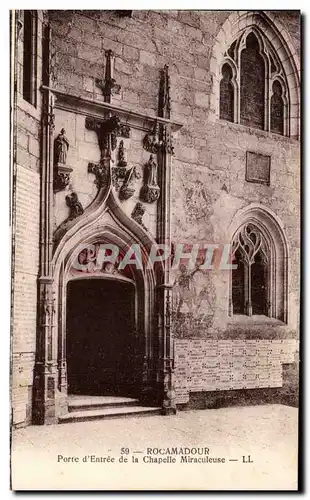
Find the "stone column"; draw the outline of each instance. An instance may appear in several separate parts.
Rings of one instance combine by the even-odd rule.
[[[163,347],[162,370],[162,379],[161,381],[163,385],[162,404],[164,414],[168,415],[171,414],[176,414],[175,392],[174,381],[174,342],[171,333],[171,307],[172,289],[170,285],[163,285],[161,288],[162,295],[163,315],[164,320],[163,323]]]
[[[170,269],[171,263],[169,258],[164,263],[164,273],[162,283],[158,286],[159,320],[160,365],[159,374],[159,379],[162,409],[165,414],[176,414],[176,409],[174,383],[174,344],[172,332],[171,317],[172,293],[172,288],[170,276]],[[173,153],[173,149],[171,141],[171,133],[167,127],[161,126],[161,136],[162,146],[157,154],[159,169],[159,177],[161,192],[158,207],[158,237],[159,242],[171,248],[171,229],[170,225],[171,209],[171,157]]]
[[[38,281],[38,324],[34,382],[33,405],[33,423],[38,424],[49,424],[57,422],[56,397],[58,372],[57,367],[57,343],[55,339],[55,293],[53,287],[52,255],[53,249],[53,173],[54,119],[54,96],[48,88],[43,90],[42,141],[41,183],[40,202],[40,275]],[[50,73],[49,49],[50,35],[49,26],[44,27],[44,44],[45,50],[43,54],[45,80]],[[46,84],[50,83],[46,80]]]
[[[57,422],[56,407],[55,399],[56,395],[58,371],[57,368],[57,361],[55,353],[55,347],[53,342],[55,323],[55,293],[53,289],[53,278],[49,276],[41,276],[39,279],[39,320],[37,342],[37,349],[35,369],[34,388],[34,399],[33,420],[35,424],[51,424]]]

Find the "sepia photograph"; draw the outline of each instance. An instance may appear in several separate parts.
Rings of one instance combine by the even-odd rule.
[[[300,375],[300,343],[301,75],[301,12],[297,10],[10,10],[10,166],[11,296],[10,379],[11,487],[12,491],[299,491],[298,438]]]

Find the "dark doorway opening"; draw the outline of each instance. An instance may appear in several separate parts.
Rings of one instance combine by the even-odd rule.
[[[135,288],[132,283],[123,281],[103,279],[85,279],[70,281],[67,286],[67,321],[66,344],[68,384],[68,394],[137,396],[137,379],[135,370],[137,355],[137,340],[135,320]]]

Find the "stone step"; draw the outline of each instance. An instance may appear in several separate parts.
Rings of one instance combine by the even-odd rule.
[[[90,410],[72,411],[63,416],[59,417],[59,423],[79,422],[84,421],[99,419],[126,418],[127,417],[137,417],[151,415],[159,415],[162,413],[162,409],[159,407],[130,406],[129,406],[124,407],[104,408]]]
[[[111,396],[70,396],[68,404],[68,411],[73,412],[81,410],[85,411],[103,408],[112,408],[130,406],[135,406],[139,405],[139,400],[134,398]]]

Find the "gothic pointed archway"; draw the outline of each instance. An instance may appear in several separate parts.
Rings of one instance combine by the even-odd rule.
[[[74,263],[82,248],[91,248],[99,244],[113,244],[118,248],[121,255],[125,254],[134,242],[140,246],[143,258],[146,259],[148,250],[145,245],[147,238],[145,233],[143,244],[136,234],[135,221],[130,221],[130,228],[123,225],[107,207],[98,221],[90,226],[86,223],[80,230],[78,236],[69,239],[58,258],[55,268],[55,285],[58,289],[56,307],[57,317],[54,342],[57,346],[59,393],[59,413],[66,411],[68,391],[68,367],[67,350],[68,346],[67,331],[71,321],[67,319],[68,305],[68,291],[75,279],[93,285],[88,288],[92,294],[94,280],[101,283],[100,294],[107,296],[106,292],[114,286],[113,295],[115,299],[119,293],[119,302],[124,295],[123,293],[130,282],[134,288],[134,298],[130,299],[135,310],[126,311],[118,309],[118,305],[114,303],[114,310],[115,316],[125,314],[127,318],[134,317],[131,326],[126,329],[125,334],[135,352],[134,359],[125,359],[122,366],[122,370],[128,371],[129,363],[134,364],[134,380],[132,380],[134,395],[141,399],[148,393],[156,399],[156,361],[159,348],[159,340],[155,322],[156,317],[155,300],[156,286],[160,277],[156,275],[152,269],[138,269],[134,266],[126,273],[93,271],[79,272],[74,269]],[[121,343],[123,349],[127,350],[125,337],[119,336],[116,342]],[[120,386],[115,388],[115,392],[121,390],[121,380],[115,381]],[[106,387],[106,391],[113,390],[113,381]],[[114,328],[114,336],[121,327],[119,323]],[[98,349],[104,349],[104,345],[97,340]],[[121,361],[119,356],[116,360],[114,351],[114,360],[116,364]],[[110,344],[109,348],[112,354],[114,344]],[[107,285],[108,281],[113,281],[114,285]],[[91,326],[94,330],[97,319]],[[154,243],[149,239],[148,247]],[[107,321],[103,314],[101,321]],[[132,392],[129,387],[127,395]],[[110,335],[112,333],[110,322]],[[87,289],[87,284],[82,286]],[[111,377],[115,376],[115,370]],[[95,312],[91,310],[90,315]]]
[[[129,299],[135,310],[125,314],[134,316],[134,320],[127,334],[131,336],[131,343],[135,350],[134,359],[124,361],[123,366],[128,373],[129,364],[134,364],[135,376],[132,380],[136,398],[149,403],[162,404],[163,364],[164,351],[161,328],[163,309],[157,299],[163,280],[163,266],[160,265],[154,269],[147,266],[130,266],[130,270],[119,273],[109,270],[79,271],[74,267],[79,255],[84,248],[91,249],[100,244],[111,244],[118,248],[120,255],[124,256],[133,244],[140,247],[142,261],[146,263],[151,247],[156,244],[151,235],[123,212],[111,192],[99,209],[84,214],[71,223],[55,244],[53,260],[53,275],[48,279],[54,296],[53,312],[46,322],[49,333],[48,343],[40,347],[49,363],[49,371],[44,378],[47,388],[45,401],[38,400],[35,409],[39,416],[43,414],[45,421],[54,422],[68,410],[68,376],[67,341],[68,325],[72,332],[72,318],[67,322],[68,306],[68,291],[75,280],[91,283],[97,280],[102,284],[112,280],[115,284],[114,297],[123,292],[129,283],[134,287],[134,299]],[[118,341],[126,351],[124,338],[119,337]],[[48,384],[53,385],[54,391],[48,391]],[[106,294],[106,287],[101,286],[101,293]],[[98,359],[97,361],[97,383],[98,381]],[[72,374],[70,366],[69,371],[69,379]],[[89,287],[92,294],[93,286]],[[114,384],[110,383],[110,390]],[[122,385],[119,379],[118,386]],[[119,323],[116,328],[120,329]],[[102,344],[98,347],[104,348]]]
[[[72,264],[83,248],[107,243],[115,245],[124,255],[133,244],[140,248],[142,261],[147,262],[152,247],[160,253],[163,244],[171,248],[170,219],[171,178],[172,132],[178,130],[183,124],[170,120],[168,67],[166,65],[161,76],[160,95],[163,102],[159,107],[159,116],[154,118],[118,107],[112,110],[108,104],[74,97],[56,89],[44,86],[44,106],[49,119],[43,122],[44,168],[41,185],[42,195],[40,275],[38,279],[38,337],[36,351],[33,403],[33,422],[41,424],[58,422],[61,415],[67,411],[67,397],[68,393],[66,347],[67,286],[72,277]],[[170,260],[158,263],[157,269],[145,267],[133,270],[132,279],[136,287],[137,307],[137,334],[143,347],[143,360],[141,372],[141,397],[148,396],[156,400],[157,405],[162,405],[165,413],[176,413],[176,408],[173,385],[173,339],[171,334],[170,309],[172,290],[170,279]],[[88,173],[95,176],[96,194],[87,198],[85,210],[78,198],[79,193],[73,182],[65,199],[70,210],[66,219],[60,217],[55,228],[52,221],[58,207],[63,207],[64,198],[54,200],[53,191],[55,170],[53,148],[55,109],[63,111],[64,107],[78,114],[86,115],[85,128],[97,134],[100,156],[99,163],[88,163]],[[146,209],[140,201],[141,193],[125,205],[123,198],[117,195],[113,166],[113,156],[119,134],[129,137],[131,128],[148,133],[142,138],[141,146],[148,152],[156,153],[160,190],[159,200],[151,212],[149,222],[145,226],[141,218]]]

